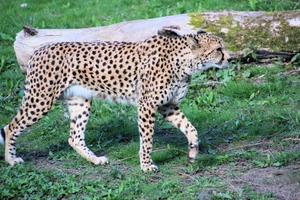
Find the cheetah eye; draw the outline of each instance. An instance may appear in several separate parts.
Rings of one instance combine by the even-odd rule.
[[[215,50],[217,51],[222,51],[222,48],[220,47]]]

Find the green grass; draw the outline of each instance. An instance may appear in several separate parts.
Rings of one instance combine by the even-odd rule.
[[[249,168],[284,167],[300,161],[299,152],[291,150],[300,135],[300,100],[299,73],[288,74],[291,70],[300,69],[296,65],[275,63],[270,66],[243,66],[233,65],[230,69],[221,71],[211,71],[194,76],[188,96],[181,105],[182,109],[198,130],[201,140],[201,154],[194,165],[187,164],[187,142],[182,134],[159,118],[156,126],[153,158],[160,168],[160,172],[153,174],[145,174],[140,171],[138,156],[139,142],[136,119],[136,109],[131,107],[104,103],[95,101],[92,110],[92,115],[86,133],[87,144],[98,155],[107,155],[112,162],[106,166],[94,166],[83,159],[67,144],[69,121],[64,115],[64,107],[60,104],[55,105],[52,111],[18,140],[18,152],[26,161],[24,165],[9,168],[4,161],[4,148],[0,147],[0,199],[58,199],[62,198],[73,199],[192,199],[201,198],[208,194],[213,199],[275,199],[273,194],[261,193],[246,184],[237,190],[228,184],[227,179],[218,175],[221,169],[228,167],[233,169],[232,174],[238,173],[235,167],[243,164]],[[113,0],[63,1],[27,0],[28,8],[19,7],[24,1],[0,1],[0,126],[7,124],[16,113],[23,94],[24,78],[15,59],[12,46],[15,34],[21,30],[23,25],[29,25],[41,28],[74,28],[106,25],[128,20],[149,18],[190,12],[232,10],[257,10],[276,11],[300,9],[299,1],[289,0],[281,1],[245,0],[241,1],[235,0],[222,1],[218,0],[188,1],[129,0],[121,1]],[[212,81],[224,82],[214,87],[207,86],[205,83]]]

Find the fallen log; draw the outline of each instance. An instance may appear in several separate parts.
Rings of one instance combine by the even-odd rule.
[[[291,11],[289,12],[270,13],[266,12],[211,12],[195,14],[185,14],[145,20],[139,20],[128,22],[124,22],[108,26],[78,29],[33,29],[26,27],[22,31],[17,34],[14,48],[18,62],[22,70],[26,72],[26,66],[29,58],[35,50],[42,46],[50,43],[66,41],[94,41],[98,40],[105,41],[128,41],[132,42],[141,41],[157,33],[158,30],[166,27],[180,29],[181,34],[193,33],[199,29],[203,29],[207,31],[220,36],[224,38],[226,45],[231,52],[237,52],[249,47],[257,49],[264,48],[270,52],[279,51],[284,51],[291,52],[293,55],[300,50],[300,11]],[[282,54],[276,54],[277,57],[286,57]],[[239,56],[240,54],[233,53],[234,58]]]
[[[251,49],[248,51],[231,53],[230,55],[232,61],[237,61],[241,63],[247,64],[255,62],[255,63],[264,64],[268,64],[273,62],[274,61],[290,62],[296,55],[300,53],[300,52],[274,52],[266,50],[251,50]]]

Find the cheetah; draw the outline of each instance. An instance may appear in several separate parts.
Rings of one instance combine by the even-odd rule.
[[[192,74],[214,67],[223,68],[228,65],[229,54],[225,51],[223,39],[203,31],[192,34],[179,34],[177,30],[163,29],[155,35],[141,42],[104,42],[100,41],[90,42],[63,42],[46,45],[36,50],[30,59],[26,76],[24,96],[19,110],[10,123],[1,129],[0,139],[5,143],[5,161],[11,165],[22,163],[23,159],[16,156],[16,140],[21,133],[44,116],[58,99],[63,99],[68,108],[70,119],[70,134],[68,142],[73,149],[85,159],[97,165],[102,165],[108,163],[108,159],[104,156],[97,156],[86,146],[84,133],[90,115],[92,99],[97,98],[118,103],[128,103],[136,106],[138,113],[138,128],[140,136],[140,148],[139,152],[140,166],[143,171],[154,171],[158,169],[151,159],[153,140],[155,117],[156,112],[160,113],[164,119],[180,130],[187,137],[189,150],[188,157],[190,162],[194,161],[198,153],[198,140],[197,131],[180,110],[178,106],[187,93]]]

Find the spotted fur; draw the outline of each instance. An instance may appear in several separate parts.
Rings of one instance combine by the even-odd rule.
[[[228,57],[221,39],[215,36],[202,32],[189,35],[181,35],[169,30],[163,30],[156,35],[142,42],[133,43],[117,42],[64,42],[47,45],[35,51],[29,62],[26,76],[25,93],[21,106],[17,114],[10,123],[1,130],[2,139],[6,136],[5,147],[5,160],[11,165],[23,162],[21,158],[17,157],[15,144],[18,136],[27,128],[35,123],[50,110],[53,104],[62,96],[65,101],[70,113],[70,133],[69,144],[85,159],[95,164],[104,164],[108,162],[106,156],[98,157],[85,145],[84,132],[90,115],[91,99],[96,98],[122,103],[129,103],[137,106],[138,112],[138,121],[140,137],[140,163],[143,171],[152,171],[157,169],[151,158],[154,129],[155,115],[157,111],[169,122],[182,131],[187,138],[189,147],[189,157],[191,162],[195,159],[198,153],[198,139],[196,130],[180,110],[178,106],[187,93],[188,85],[192,74],[213,67],[226,67]]]

